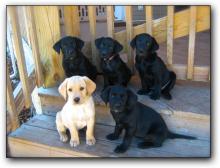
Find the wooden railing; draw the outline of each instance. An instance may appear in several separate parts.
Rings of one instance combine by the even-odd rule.
[[[116,39],[124,46],[123,52],[127,54],[129,67],[134,70],[134,65],[133,61],[134,55],[129,43],[135,35],[146,32],[154,36],[159,43],[166,42],[167,44],[167,65],[176,72],[178,79],[186,79],[204,81],[208,81],[210,78],[210,66],[194,66],[195,44],[196,32],[204,31],[210,28],[210,6],[191,6],[190,8],[180,12],[174,13],[174,6],[167,6],[167,16],[153,21],[152,13],[153,11],[153,6],[145,6],[146,23],[134,27],[132,20],[132,6],[125,6],[126,18],[125,16],[126,30],[118,32],[114,32],[114,11],[113,6],[106,6],[107,22],[107,35]],[[25,22],[25,26],[31,46],[34,59],[35,67],[36,84],[39,88],[40,86],[49,87],[55,85],[64,78],[64,73],[61,65],[62,55],[58,55],[52,48],[54,43],[61,38],[59,16],[59,8],[56,6],[24,6]],[[31,106],[31,92],[24,57],[24,52],[22,47],[21,32],[18,21],[16,7],[14,6],[8,6],[8,12],[13,33],[12,39],[18,64],[20,78],[22,86],[23,96],[25,107],[28,108]],[[80,21],[78,11],[78,6],[64,6],[64,23],[66,35],[80,36]],[[188,61],[187,65],[181,65],[173,64],[173,45],[174,39],[185,36],[189,35],[188,56]],[[88,6],[89,25],[91,38],[91,43],[87,44],[85,47],[91,48],[91,61],[99,68],[99,57],[94,42],[96,38],[96,11],[95,6]],[[18,126],[17,113],[10,81],[9,74],[7,71],[7,108],[14,129]]]

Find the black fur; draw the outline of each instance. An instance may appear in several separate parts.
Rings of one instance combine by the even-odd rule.
[[[137,96],[130,90],[122,86],[116,85],[108,87],[101,93],[101,97],[105,103],[109,103],[111,113],[116,123],[115,129],[113,133],[106,136],[106,138],[110,140],[114,140],[118,139],[123,129],[125,130],[125,135],[124,135],[122,144],[117,146],[114,151],[117,153],[122,153],[126,151],[129,147],[134,136],[142,139],[143,141],[137,145],[140,148],[147,148],[160,147],[167,138],[176,138],[193,139],[197,139],[194,137],[177,134],[170,132],[167,127],[166,124],[160,115],[160,114],[151,108],[146,106],[141,103],[137,101]]]
[[[145,94],[150,96],[150,98],[155,100],[160,98],[161,94],[168,100],[172,99],[172,97],[170,93],[171,89],[174,87],[176,79],[176,75],[173,71],[169,71],[164,63],[161,58],[157,56],[156,50],[158,50],[159,46],[155,39],[151,36],[148,34],[144,33],[136,36],[130,43],[131,47],[136,49],[135,66],[139,73],[140,78],[142,87],[137,93],[142,95]]]
[[[76,37],[66,36],[55,43],[53,47],[56,52],[59,53],[60,53],[61,50],[63,54],[63,58],[62,63],[66,76],[69,77],[76,75],[85,76],[89,77],[91,80],[95,81],[97,74],[97,70],[95,66],[90,63],[90,62],[81,51],[84,45],[84,41]]]
[[[131,72],[129,68],[127,66],[121,59],[118,53],[123,49],[123,47],[120,43],[113,39],[109,37],[102,37],[95,40],[95,44],[99,52],[101,60],[101,68],[103,73],[104,79],[104,88],[110,85],[119,84],[126,86],[127,86],[128,83],[131,77]]]

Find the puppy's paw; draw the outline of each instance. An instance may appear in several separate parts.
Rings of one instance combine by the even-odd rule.
[[[77,147],[80,143],[80,141],[78,140],[70,140],[70,146],[73,147]]]
[[[137,147],[141,149],[145,149],[150,148],[152,147],[152,143],[148,142],[141,142],[139,143],[138,143]]]
[[[69,141],[68,140],[68,136],[66,134],[62,134],[61,136],[60,134],[60,141],[65,142]]]
[[[141,89],[137,91],[137,94],[142,95],[146,95],[150,92],[149,91],[145,89]]]
[[[153,100],[156,100],[160,98],[160,95],[158,94],[150,94],[150,98]]]
[[[90,146],[95,145],[96,141],[97,140],[93,137],[89,138],[86,139],[86,144]]]
[[[172,99],[172,97],[170,93],[165,93],[163,94],[162,94],[165,99],[170,100]]]
[[[113,133],[112,133],[108,135],[107,134],[106,139],[111,140],[115,140],[119,138],[119,136],[117,136]]]
[[[119,145],[115,148],[114,152],[117,153],[123,153],[127,151],[127,147],[126,147],[123,145]]]

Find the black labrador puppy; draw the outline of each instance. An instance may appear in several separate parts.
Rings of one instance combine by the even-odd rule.
[[[147,94],[149,95],[151,99],[155,100],[160,98],[161,94],[161,92],[164,97],[164,98],[169,100],[173,98],[172,97],[170,93],[170,90],[174,87],[176,79],[176,75],[173,71],[169,71],[164,63],[161,58],[157,56],[156,50],[158,50],[159,46],[155,39],[151,36],[148,34],[144,33],[138,35],[132,40],[130,44],[133,49],[136,48],[135,66],[139,73],[140,78],[142,87],[137,93],[141,95]]]
[[[193,139],[197,139],[194,137],[178,134],[173,133],[169,131],[166,124],[160,114],[151,108],[146,106],[143,104],[137,101],[137,96],[130,90],[122,86],[116,85],[107,87],[101,94],[101,97],[106,104],[109,102],[110,111],[116,123],[114,132],[105,137],[110,140],[114,140],[118,139],[123,129],[125,130],[125,133],[122,144],[117,146],[114,151],[117,153],[122,153],[126,151],[131,143],[133,137],[141,138],[143,141],[138,144],[138,147],[143,149],[147,148],[158,147],[162,146],[162,143],[168,138],[172,139],[176,138]]]
[[[97,70],[95,66],[90,63],[90,62],[81,51],[84,45],[84,41],[76,37],[67,36],[62,38],[54,44],[53,49],[58,53],[60,53],[60,49],[61,50],[63,54],[63,58],[62,63],[66,76],[69,77],[76,75],[85,76],[89,77],[91,80],[95,81],[97,74]]]
[[[102,37],[95,40],[95,44],[99,52],[101,59],[101,68],[103,73],[104,79],[104,88],[110,85],[119,84],[126,86],[127,86],[128,83],[132,75],[130,70],[127,66],[121,59],[118,53],[123,49],[123,46],[117,41],[109,37]]]

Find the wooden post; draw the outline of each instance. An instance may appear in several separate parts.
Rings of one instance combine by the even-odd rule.
[[[95,43],[96,35],[96,15],[95,6],[88,6],[88,12],[89,22],[90,28],[91,40],[92,56],[92,61],[95,66],[96,64],[96,66],[99,72],[100,70],[100,61],[97,50],[96,49]]]
[[[17,63],[19,71],[19,74],[22,86],[23,93],[24,95],[25,107],[28,108],[31,106],[31,101],[30,90],[28,81],[28,77],[25,60],[24,55],[23,47],[22,43],[22,39],[20,31],[16,9],[17,8],[13,6],[9,6],[8,9],[10,19],[11,23],[12,31],[13,32],[12,39],[14,46],[15,51],[15,55],[17,59]]]
[[[195,43],[196,27],[196,6],[192,6],[190,7],[189,24],[189,39],[188,56],[188,60],[187,75],[187,79],[193,79],[194,59]]]
[[[64,6],[64,19],[65,31],[66,35],[79,36],[80,34],[80,21],[79,17],[78,6]]]
[[[57,6],[34,6],[33,9],[34,16],[35,20],[36,30],[39,48],[41,62],[42,62],[44,77],[44,87],[53,87],[55,86],[64,79],[64,73],[62,65],[62,56],[61,51],[59,55],[53,48],[53,45],[61,38],[60,29],[59,10]]]
[[[107,6],[107,28],[108,36],[114,38],[114,11],[113,6]]]
[[[146,33],[150,34],[151,36],[152,34],[152,26],[153,28],[152,24],[153,26],[152,21],[153,21],[152,14],[152,6],[145,6],[146,14]]]
[[[12,127],[12,131],[13,131],[17,128],[19,127],[18,116],[14,100],[12,87],[10,78],[9,75],[10,77],[9,71],[7,66],[6,74],[7,72],[6,77],[7,75],[7,85],[6,83],[7,87],[7,109],[10,119]]]
[[[130,41],[132,40],[133,36],[133,26],[132,19],[133,21],[132,16],[132,6],[127,6],[125,7],[126,13],[126,18],[125,16],[126,22],[126,28],[127,36],[126,34],[127,42],[127,46],[128,60],[128,64],[132,71],[134,72],[134,68],[133,64],[134,65],[132,57],[133,53],[132,55],[132,50],[130,46]]]
[[[173,34],[174,18],[174,6],[168,6],[167,9],[167,62],[169,66],[172,65],[173,61]]]
[[[42,69],[42,64],[40,59],[40,55],[38,41],[36,31],[35,19],[33,15],[33,7],[29,6],[25,6],[24,9],[25,14],[25,18],[26,30],[29,35],[31,35],[30,38],[30,40],[32,51],[33,56],[35,65],[35,69],[36,83],[38,87],[41,87],[43,84],[43,74],[44,76]]]

